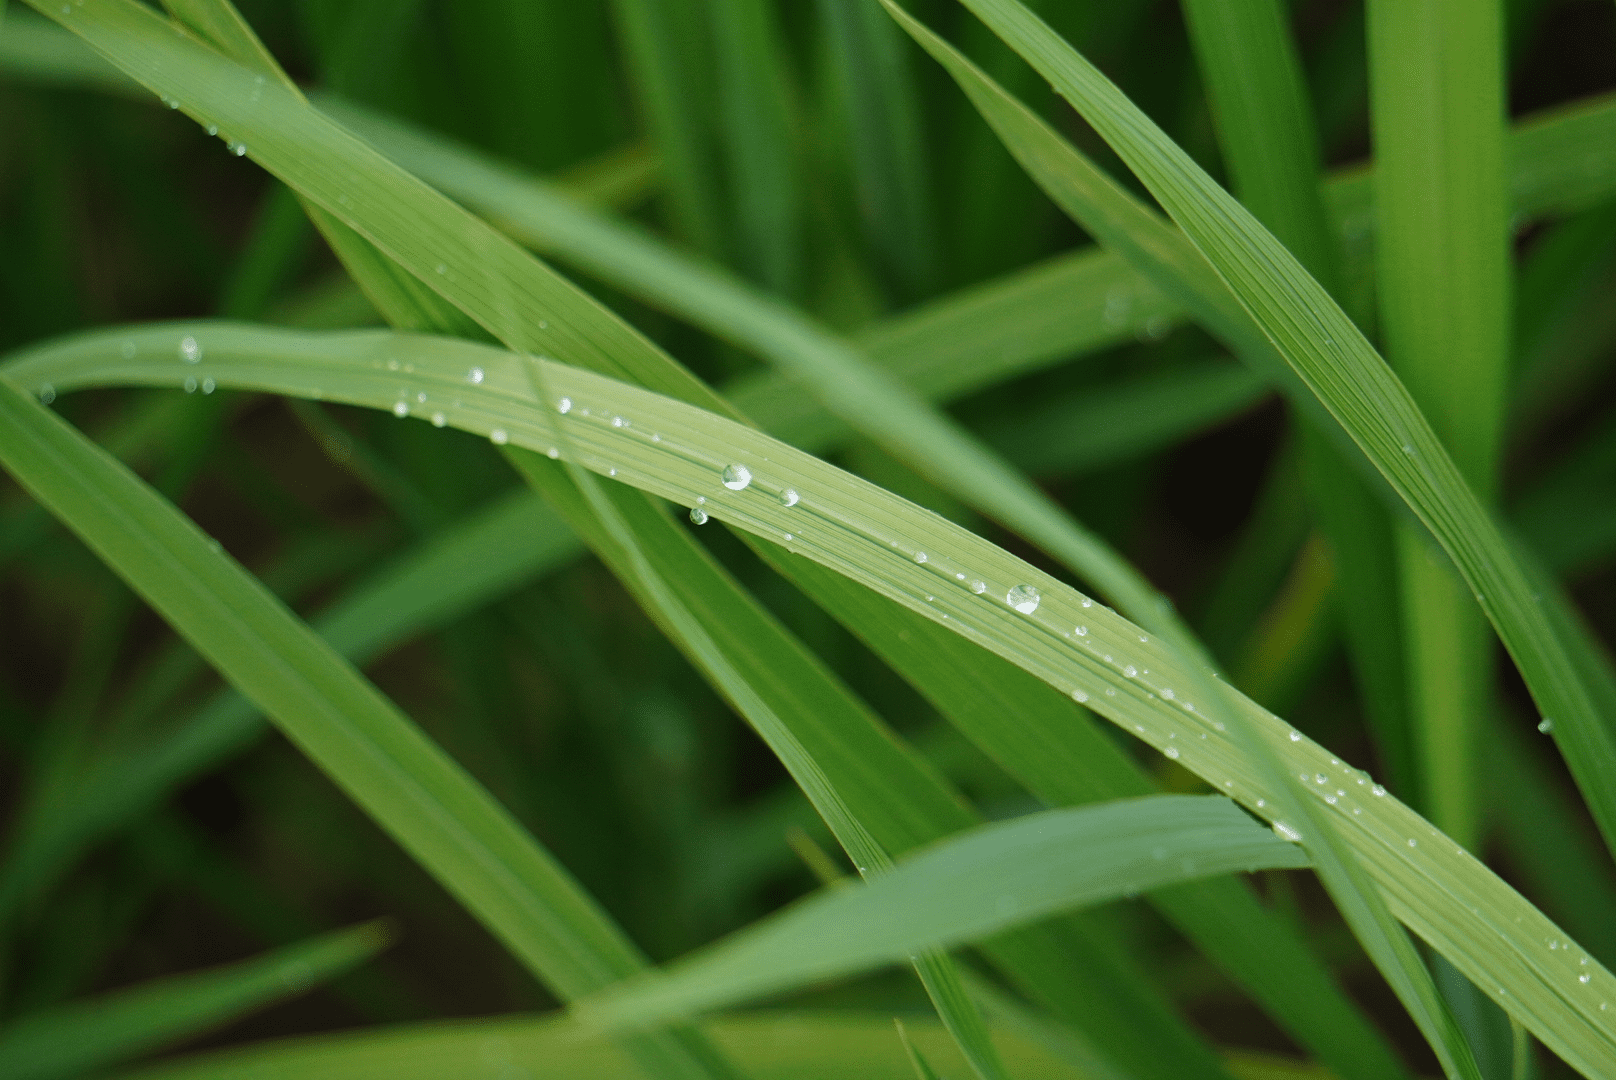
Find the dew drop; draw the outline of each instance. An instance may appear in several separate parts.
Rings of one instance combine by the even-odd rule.
[[[216,383],[213,378],[207,377],[202,380],[201,389],[204,394],[212,394],[216,388]]]
[[[49,405],[53,403],[56,397],[56,392],[52,384],[44,383],[38,392],[38,398],[41,403],[45,405]]]
[[[398,371],[401,365],[399,360],[396,358],[389,358],[386,366],[389,371]]]
[[[392,412],[395,417],[402,418],[407,417],[409,410],[408,402],[401,400],[394,403],[392,407]]]
[[[561,397],[557,404],[558,413],[564,415],[569,413],[574,405],[569,397]]]
[[[1176,760],[1180,757],[1180,752],[1176,746],[1169,746],[1163,751],[1168,758]]]
[[[229,143],[228,147],[231,153],[239,157],[244,156],[247,150],[246,143],[237,141]]]
[[[689,518],[692,523],[699,526],[706,524],[709,519],[708,513],[699,506],[691,508]]]
[[[986,589],[986,584],[980,580],[973,580],[970,584],[970,588],[973,593],[979,595],[985,593]]]
[[[1073,699],[1079,703],[1083,703],[1089,700],[1089,696],[1087,692],[1081,689],[1077,689],[1072,692]]]
[[[1285,822],[1276,820],[1273,824],[1273,831],[1283,839],[1293,842],[1300,842],[1303,834]],[[1263,804],[1259,799],[1259,805]]]
[[[1080,637],[1088,635],[1088,629],[1086,626],[1080,625],[1075,628],[1076,635]]]
[[[1123,669],[1123,673],[1125,677],[1132,678],[1138,674],[1137,668],[1132,665],[1126,665]]]
[[[1336,805],[1338,801],[1337,795],[1326,795],[1325,798],[1326,803],[1330,805]]]
[[[1413,848],[1417,846],[1417,839],[1410,837],[1407,842],[1409,847]]]
[[[1175,692],[1170,688],[1162,688],[1160,694],[1163,699],[1171,701],[1175,699]]]
[[[614,416],[611,422],[613,427],[618,428],[623,428],[627,422],[622,416]]]
[[[208,136],[213,137],[218,135],[219,127],[215,124],[210,123],[206,125],[205,129]]]
[[[500,428],[495,428],[490,433],[489,437],[491,442],[496,445],[505,445],[508,441],[508,435],[504,429]]]
[[[1032,614],[1039,605],[1041,598],[1039,591],[1033,586],[1026,584],[1020,584],[1010,589],[1006,596],[1006,601],[1012,608],[1024,614]]]
[[[555,460],[560,457],[560,453],[559,448],[553,446],[548,448],[547,455],[550,459]]]
[[[1590,974],[1585,973],[1579,976],[1579,982],[1583,984],[1588,984],[1591,980]]]
[[[1088,608],[1092,607],[1092,600],[1084,597],[1081,601],[1081,606],[1084,608]]]
[[[1386,793],[1386,789],[1381,785],[1375,784],[1372,789],[1373,794],[1377,797],[1384,797]]]
[[[797,505],[799,501],[799,495],[793,488],[786,488],[781,493],[779,497],[780,503],[784,506],[789,507]]]
[[[928,555],[924,552],[917,552],[914,557],[914,561],[918,564],[925,564],[928,560]]]
[[[482,384],[485,378],[485,371],[480,367],[471,367],[466,375],[466,380],[473,385],[478,385]]]
[[[203,353],[202,348],[194,337],[187,335],[181,339],[178,348],[179,355],[183,362],[194,364],[201,361]]]
[[[436,273],[440,275],[446,274],[447,270],[447,264],[440,262],[434,268]]]
[[[431,417],[431,422],[435,428],[443,428],[446,424],[446,416],[441,412],[434,412]]]
[[[1314,778],[1315,782],[1320,785],[1327,784],[1328,778],[1324,773],[1315,773]]]
[[[1537,726],[1538,732],[1546,734],[1552,732],[1554,727],[1553,719],[1545,717]]]
[[[737,491],[745,489],[751,482],[752,474],[746,466],[739,464],[731,464],[724,469],[721,475],[721,479],[724,486],[731,490]]]
[[[616,476],[618,471],[615,467],[611,467],[608,471],[608,476],[612,477]]]
[[[184,381],[183,386],[184,391],[188,394],[193,393],[197,390],[198,384],[195,376],[187,376]]]

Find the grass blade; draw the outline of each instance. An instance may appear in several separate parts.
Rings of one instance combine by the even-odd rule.
[[[573,1005],[574,1013],[585,1026],[611,1029],[645,1026],[905,958],[919,950],[960,944],[1071,907],[1084,906],[1198,877],[1251,869],[1308,865],[1302,849],[1259,827],[1223,797],[1161,795],[1080,808],[1049,811],[977,828],[913,855],[862,887],[832,888],[646,977]]]
[[[289,946],[246,961],[140,984],[85,1000],[26,1015],[0,1027],[0,1076],[8,1080],[55,1080],[102,1069],[187,1036],[195,1035],[272,1003],[306,991],[366,961],[390,943],[384,923],[371,923]]]

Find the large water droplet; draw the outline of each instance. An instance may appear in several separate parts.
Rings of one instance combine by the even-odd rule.
[[[1273,824],[1273,831],[1283,839],[1293,842],[1300,842],[1303,834],[1285,822],[1276,820]]]
[[[799,501],[799,495],[793,488],[786,488],[780,494],[779,499],[782,505],[789,507],[797,505]]]
[[[187,335],[181,339],[178,349],[179,355],[183,362],[195,364],[201,361],[203,354],[203,349],[193,336]]]
[[[1006,596],[1007,603],[1017,611],[1026,614],[1031,614],[1038,608],[1042,596],[1035,587],[1027,584],[1020,584],[1010,589]]]
[[[396,401],[392,408],[393,415],[399,418],[403,418],[407,416],[409,412],[409,405],[405,400]]]
[[[1546,734],[1552,732],[1554,727],[1553,719],[1544,717],[1537,726],[1538,731]]]
[[[691,509],[689,515],[690,521],[696,525],[704,525],[709,519],[708,513],[698,506]]]
[[[446,416],[441,412],[434,412],[431,417],[431,422],[435,428],[443,428],[446,424]]]
[[[739,464],[731,464],[724,469],[721,475],[722,484],[728,489],[737,491],[745,489],[751,482],[752,474],[746,466]]]

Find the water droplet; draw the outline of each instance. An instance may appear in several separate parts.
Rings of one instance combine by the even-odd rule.
[[[179,355],[183,362],[194,364],[201,361],[203,353],[202,348],[194,337],[187,335],[181,339],[178,348]]]
[[[1076,635],[1080,637],[1088,635],[1088,627],[1080,625],[1075,628]]]
[[[489,437],[491,442],[496,445],[505,445],[508,441],[508,434],[503,428],[495,428],[490,433]]]
[[[1088,608],[1092,607],[1092,600],[1085,598],[1081,598],[1081,606],[1084,608]]]
[[[183,389],[188,394],[193,393],[197,390],[198,384],[197,379],[193,376],[187,376],[183,383]]]
[[[467,373],[466,378],[468,382],[474,385],[478,385],[482,384],[485,378],[485,371],[480,367],[471,367]]]
[[[1585,973],[1579,976],[1579,982],[1583,984],[1588,984],[1591,980],[1590,974]]]
[[[1301,842],[1302,834],[1294,828],[1285,822],[1276,820],[1273,824],[1273,831],[1283,839],[1293,842]],[[1261,799],[1258,804],[1261,805]]]
[[[1265,799],[1260,798],[1256,800],[1256,805],[1259,809],[1265,807],[1266,803]]]
[[[986,584],[980,580],[973,580],[970,584],[970,588],[973,593],[979,595],[985,593],[986,589]]]
[[[436,265],[434,269],[437,274],[442,275],[446,274],[447,270],[447,265],[441,262]]]
[[[1373,794],[1377,797],[1384,797],[1386,793],[1386,789],[1381,785],[1375,784],[1372,789]]]
[[[231,153],[239,157],[244,156],[247,151],[247,145],[243,142],[230,142],[228,146]]]
[[[558,413],[564,415],[570,412],[573,406],[571,399],[567,397],[561,397],[557,404]]]
[[[1148,636],[1140,635],[1138,639],[1140,643],[1148,643]]]
[[[1162,688],[1159,693],[1163,699],[1171,701],[1175,698],[1175,692],[1170,688]]]
[[[1413,848],[1417,846],[1417,839],[1410,837],[1407,842],[1409,847]]]
[[[1290,741],[1296,742],[1300,741],[1302,737],[1299,731],[1292,729],[1289,734]]]
[[[1007,592],[1006,601],[1010,606],[1019,612],[1026,614],[1032,614],[1039,605],[1041,598],[1040,592],[1033,586],[1026,584],[1021,584],[1012,588]]]
[[[1138,674],[1137,668],[1132,665],[1127,665],[1121,670],[1125,677],[1132,678]]]
[[[1538,732],[1546,734],[1552,732],[1554,727],[1553,719],[1544,717],[1537,726]]]
[[[431,417],[431,422],[435,428],[443,428],[446,424],[446,416],[441,412],[434,412]]]
[[[751,482],[752,474],[746,466],[739,464],[733,464],[725,467],[721,475],[722,484],[728,489],[737,491],[745,489]]]
[[[619,416],[614,416],[611,422],[613,427],[617,428],[621,428],[625,427],[627,423],[623,417]]]
[[[1338,800],[1337,796],[1333,795],[1326,795],[1325,798],[1326,803],[1330,805],[1336,805]]]
[[[1072,696],[1074,700],[1080,703],[1086,702],[1090,697],[1087,692],[1081,689],[1077,689],[1072,692]]]
[[[1315,782],[1320,785],[1324,785],[1328,779],[1326,775],[1322,773],[1315,773],[1314,778]]]
[[[779,500],[782,505],[789,507],[797,505],[799,501],[799,495],[793,488],[786,488],[780,493]]]
[[[212,123],[208,123],[205,128],[207,135],[211,137],[217,136],[219,129],[217,125]]]
[[[204,394],[212,394],[216,388],[216,381],[211,377],[207,377],[202,380],[201,389]]]
[[[608,471],[608,476],[612,477],[616,476],[618,471],[615,467],[611,467]]]
[[[46,383],[41,386],[38,392],[38,398],[41,403],[45,405],[49,405],[53,403],[56,397],[56,392],[52,384]]]
[[[392,407],[392,412],[395,417],[402,418],[406,417],[409,412],[409,407],[407,401],[401,400],[394,403]]]
[[[125,340],[120,347],[120,353],[124,359],[131,359],[137,354],[137,348],[134,342],[130,340]]]
[[[556,447],[552,446],[547,449],[547,456],[554,461],[560,457],[560,450]]]
[[[924,552],[917,552],[914,557],[914,561],[918,564],[925,564],[928,560],[928,555]]]
[[[707,512],[699,506],[690,509],[689,520],[696,525],[704,525],[709,520],[709,516]]]
[[[1166,756],[1171,759],[1177,760],[1181,754],[1176,746],[1169,746],[1164,751]]]
[[[400,361],[396,358],[389,358],[386,365],[387,369],[391,371],[398,371],[400,368]]]

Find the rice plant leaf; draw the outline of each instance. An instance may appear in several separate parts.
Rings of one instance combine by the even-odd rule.
[[[410,383],[435,403],[461,403],[446,411],[454,425],[487,436],[499,427],[508,443],[547,452],[553,424],[560,421],[588,469],[691,507],[701,497],[710,515],[862,583],[946,630],[978,643],[1166,752],[1260,815],[1271,815],[1276,793],[1258,778],[1242,749],[1204,717],[1201,704],[1178,692],[1195,679],[1180,655],[1068,586],[942,519],[733,421],[576,368],[545,362],[544,382],[558,397],[538,416],[523,359],[469,342],[377,335],[382,350],[270,365],[233,364],[226,355],[210,370],[221,384],[306,396],[317,385],[327,399],[389,409],[397,400],[398,378],[372,360],[387,355],[414,365]],[[1616,1066],[1616,1037],[1604,1017],[1616,992],[1616,979],[1507,885],[1370,780],[1252,703],[1231,693],[1230,701],[1305,781],[1404,921],[1575,1066],[1593,1075]],[[118,356],[58,357],[56,366],[11,367],[7,376],[31,387],[48,376],[61,387],[117,382],[175,386],[190,372],[172,349],[150,354],[144,367]],[[739,491],[726,487],[720,475],[731,464],[746,464],[752,479]],[[788,488],[799,495],[790,506],[779,498]],[[475,385],[465,375],[475,367],[484,373]]]
[[[650,1025],[905,959],[921,950],[962,944],[1056,912],[1213,874],[1309,865],[1305,851],[1258,826],[1221,796],[1158,795],[1087,807],[1048,811],[977,828],[905,858],[893,869],[861,886],[827,890],[645,977],[572,1005],[573,1014],[587,1027],[614,1029]]]
[[[195,1035],[283,999],[301,994],[369,959],[388,945],[391,937],[384,923],[370,923],[288,946],[249,960],[147,982],[19,1017],[0,1027],[0,1078],[7,1080],[55,1080],[100,1070],[191,1035]]]
[[[450,1020],[274,1041],[171,1059],[120,1076],[122,1080],[262,1080],[270,1077],[373,1080],[381,1075],[399,1080],[494,1080],[543,1061],[545,1080],[616,1080],[630,1064],[612,1045],[578,1039],[575,1027],[559,1017],[502,1016]],[[709,1025],[717,1044],[758,1080],[912,1080],[913,1074],[889,1015],[857,1011],[773,1011],[715,1017]],[[1057,1080],[1116,1080],[1114,1075],[1074,1067],[1033,1040],[1008,1027],[994,1031],[1008,1070],[1017,1077]],[[904,1018],[909,1039],[945,1076],[960,1077],[968,1066],[936,1020],[916,1016]]]
[[[516,956],[565,997],[575,996],[632,973],[643,961],[605,914],[493,799],[355,671],[189,521],[139,479],[5,379],[0,381],[0,464],[77,534],[224,675],[258,703],[293,741],[490,928]],[[634,1040],[633,1049],[654,1075],[724,1076],[721,1064],[702,1057],[698,1040],[679,1031]]]

